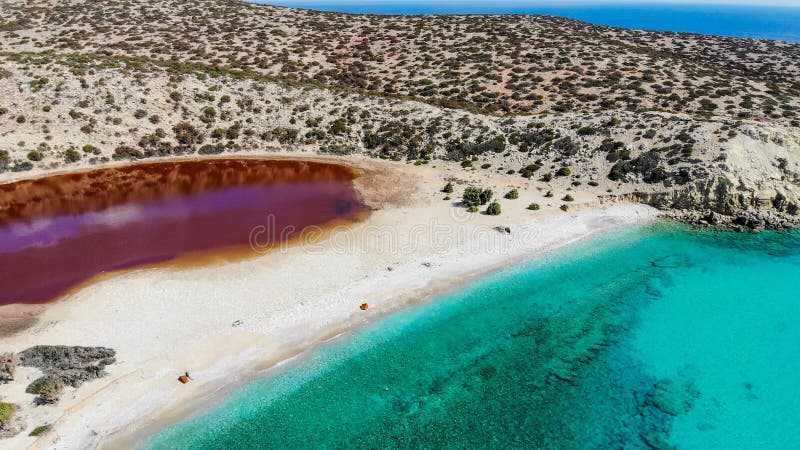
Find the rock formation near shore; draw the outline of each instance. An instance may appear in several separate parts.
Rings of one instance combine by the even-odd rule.
[[[31,382],[25,392],[38,395],[38,403],[53,403],[57,402],[65,385],[76,387],[87,381],[99,378],[105,375],[105,367],[115,362],[115,350],[102,347],[71,347],[60,345],[39,345],[22,351],[19,355],[20,365],[39,368],[45,375]]]

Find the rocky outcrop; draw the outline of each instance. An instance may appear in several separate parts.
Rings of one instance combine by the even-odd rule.
[[[76,387],[80,386],[83,382],[99,378],[105,375],[105,367],[115,362],[115,350],[103,347],[77,347],[40,345],[30,348],[19,353],[20,365],[25,366],[36,367],[44,372],[43,376],[31,383],[25,391],[39,395],[37,401],[41,403],[54,403],[58,401],[61,392],[65,385]]]
[[[600,201],[632,201],[649,205],[664,211],[666,216],[697,226],[711,226],[739,231],[754,230],[796,228],[800,226],[800,209],[798,200],[789,198],[782,192],[774,190],[772,196],[766,197],[756,195],[756,190],[743,185],[737,186],[726,177],[720,176],[713,179],[700,181],[673,190],[658,192],[638,192],[622,195],[601,197]]]

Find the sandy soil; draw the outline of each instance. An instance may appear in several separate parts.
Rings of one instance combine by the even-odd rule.
[[[428,166],[339,158],[340,162],[357,165],[365,174],[355,183],[374,212],[366,221],[275,251],[235,261],[204,266],[144,268],[104,277],[35,312],[15,311],[15,315],[35,314],[29,329],[4,337],[2,350],[19,351],[36,344],[107,346],[117,350],[118,363],[110,366],[108,376],[66,392],[58,406],[35,406],[23,387],[37,376],[36,370],[22,368],[15,382],[2,386],[2,399],[21,405],[27,429],[12,439],[0,441],[1,448],[59,448],[128,447],[159,427],[197,412],[218,396],[277,363],[297,355],[334,336],[363,325],[412,302],[424,301],[479,275],[611,228],[645,223],[655,217],[655,209],[637,205],[598,206],[594,195],[574,191],[569,214],[558,209],[562,202],[537,189],[518,186],[519,177],[463,171],[457,166],[437,162]],[[499,197],[512,187],[521,187],[519,200],[500,199],[503,215],[470,214],[439,192],[447,178],[456,184],[455,200],[467,184],[491,186]],[[37,439],[27,436],[31,429],[45,423],[53,423],[51,430]],[[188,370],[195,381],[182,385],[176,378]],[[533,201],[543,206],[539,212],[525,209]],[[510,228],[510,234],[494,229],[498,226]],[[361,303],[369,303],[369,310],[360,310]]]

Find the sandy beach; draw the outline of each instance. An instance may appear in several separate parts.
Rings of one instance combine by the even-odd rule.
[[[164,266],[138,269],[103,277],[50,304],[38,307],[35,324],[26,330],[4,338],[6,351],[19,351],[37,344],[108,346],[117,350],[117,363],[108,367],[109,375],[66,392],[58,405],[33,407],[31,394],[24,394],[24,385],[38,376],[37,369],[21,368],[15,383],[5,390],[5,399],[22,405],[26,431],[2,443],[3,448],[119,448],[134,445],[158,428],[200,412],[216,398],[287,359],[293,358],[325,341],[413,303],[429,300],[478,276],[615,227],[643,224],[657,216],[655,210],[646,206],[623,204],[600,206],[594,197],[573,191],[575,212],[559,211],[560,204],[536,189],[523,189],[518,178],[465,172],[456,166],[419,167],[401,163],[362,161],[355,165],[364,172],[355,185],[374,212],[362,223],[335,228],[330,234],[312,236],[281,249],[263,252],[256,246],[251,257],[201,266]],[[475,183],[493,188],[499,195],[513,187],[521,187],[519,200],[502,200],[503,215],[470,214],[440,193],[446,178],[458,186]],[[31,428],[52,422],[52,429],[37,439],[27,436]],[[176,377],[188,371],[194,381],[181,385]],[[540,211],[526,210],[531,201],[543,205]],[[359,306],[365,302],[370,306],[365,312]],[[494,227],[509,228],[510,234]]]

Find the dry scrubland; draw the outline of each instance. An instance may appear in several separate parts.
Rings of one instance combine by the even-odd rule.
[[[513,172],[545,189],[563,185],[601,196],[625,196],[666,208],[704,211],[683,216],[719,220],[705,211],[735,216],[748,208],[775,212],[791,220],[798,211],[800,44],[614,29],[559,18],[536,16],[379,17],[316,12],[227,1],[25,2],[4,0],[0,9],[0,170],[5,180],[28,176],[22,172],[168,156],[282,150],[365,155],[426,165],[432,159],[461,161],[466,170]],[[772,215],[749,215],[740,222],[758,226],[783,223]]]
[[[798,208],[798,112],[800,44],[613,29],[560,18],[531,16],[380,17],[314,12],[228,1],[24,2],[3,0],[0,15],[0,168],[6,181],[32,175],[28,172],[165,156],[282,150],[365,155],[424,164],[433,159],[459,160],[466,169],[519,174],[528,187],[533,180],[541,190],[562,186],[584,189],[596,196],[628,196],[665,208],[703,211],[682,216],[715,220],[707,211],[735,216],[752,207],[762,212],[739,220],[754,226],[782,224],[768,210],[792,220]]]

